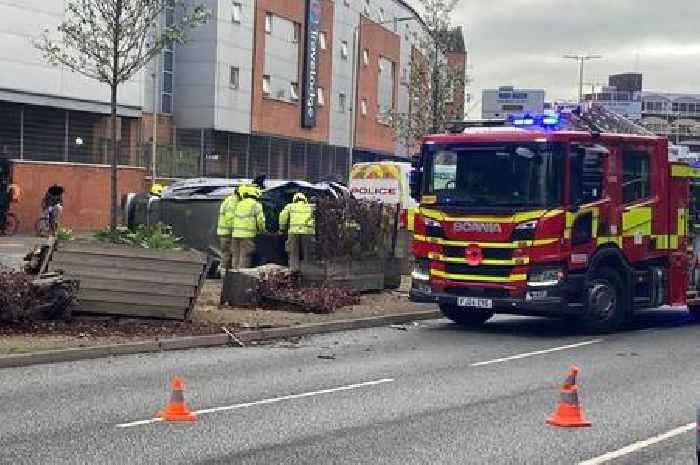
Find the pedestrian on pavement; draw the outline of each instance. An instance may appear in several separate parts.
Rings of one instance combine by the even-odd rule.
[[[265,218],[262,206],[260,202],[261,198],[261,192],[258,188],[250,186],[242,186],[240,189],[242,199],[237,204],[235,208],[232,226],[232,269],[237,270],[243,268],[250,268],[255,251],[255,237],[259,234],[265,232]]]
[[[232,259],[233,223],[236,206],[241,199],[239,191],[240,186],[236,186],[233,192],[224,199],[220,206],[217,227],[217,235],[219,239],[221,255],[221,262],[220,266],[222,273],[232,268]]]
[[[288,232],[287,238],[285,246],[289,259],[289,268],[292,273],[300,271],[300,262],[301,256],[305,254],[306,238],[313,236],[315,232],[315,226],[313,212],[313,206],[308,201],[306,195],[301,192],[294,193],[294,195],[291,203],[287,204],[280,214],[279,219],[279,228],[282,233]]]

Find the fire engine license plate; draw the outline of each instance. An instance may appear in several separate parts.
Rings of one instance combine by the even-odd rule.
[[[493,300],[489,299],[470,297],[459,297],[456,304],[460,307],[485,308],[489,308],[489,309],[493,307]]]

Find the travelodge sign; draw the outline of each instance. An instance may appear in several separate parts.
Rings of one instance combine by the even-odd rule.
[[[302,113],[301,126],[305,128],[311,128],[316,126],[316,110],[318,79],[318,43],[319,29],[321,17],[321,0],[306,0],[306,21],[305,34],[304,65],[302,97]]]

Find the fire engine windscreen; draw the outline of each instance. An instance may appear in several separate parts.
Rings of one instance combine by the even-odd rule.
[[[426,145],[425,193],[436,195],[438,204],[448,204],[477,209],[502,208],[506,209],[519,208],[547,208],[561,205],[562,195],[564,149],[562,144],[550,143],[525,144],[521,143],[511,143],[494,145]]]

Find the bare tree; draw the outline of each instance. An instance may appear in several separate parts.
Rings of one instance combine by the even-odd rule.
[[[409,150],[417,146],[424,135],[443,131],[448,122],[455,119],[462,119],[465,115],[457,115],[455,109],[461,106],[453,104],[456,98],[464,98],[456,93],[458,89],[462,89],[465,84],[465,68],[450,65],[446,57],[447,52],[463,50],[464,46],[461,31],[452,27],[451,18],[453,11],[459,0],[417,0],[418,9],[422,11],[427,31],[421,35],[418,46],[412,50],[409,87],[409,109],[406,113],[395,112],[393,123],[397,140]]]
[[[62,65],[87,77],[109,85],[111,92],[111,140],[112,146],[111,169],[111,206],[110,225],[113,230],[117,225],[117,169],[118,157],[117,134],[117,93],[119,85],[130,79],[166,47],[186,42],[188,31],[208,21],[210,13],[203,5],[191,5],[183,0],[68,0],[64,20],[56,30],[61,39],[54,41],[49,30],[45,30],[34,46],[43,52],[46,61],[54,65]],[[168,16],[165,28],[155,28],[164,16]]]

